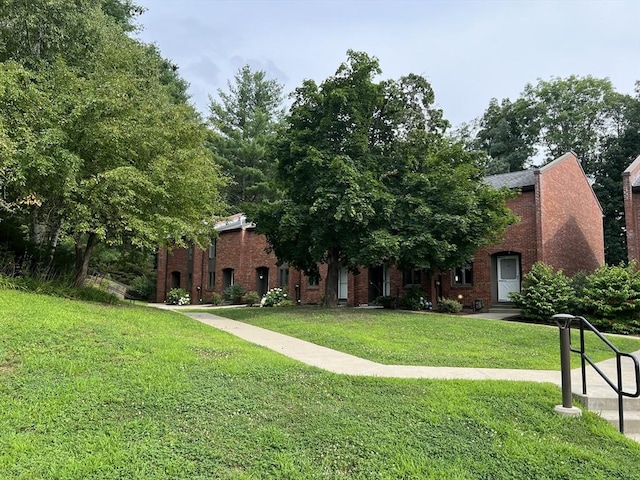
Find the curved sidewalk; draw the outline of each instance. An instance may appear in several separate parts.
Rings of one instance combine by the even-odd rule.
[[[182,313],[205,324],[229,333],[255,344],[260,345],[299,361],[334,373],[364,376],[408,378],[488,380],[501,380],[546,382],[561,386],[561,371],[479,368],[443,367],[409,366],[403,365],[386,365],[374,362],[265,329],[207,313],[183,312]]]

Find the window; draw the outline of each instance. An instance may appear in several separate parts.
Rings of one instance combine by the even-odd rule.
[[[452,283],[455,286],[464,286],[473,284],[473,268],[472,264],[470,264],[462,267],[458,267],[453,270],[453,274]]]
[[[319,278],[317,275],[307,276],[308,286],[311,287],[318,287],[319,285]]]
[[[208,258],[210,259],[214,259],[216,256],[216,240],[214,239],[211,240],[211,245],[209,246],[208,253]]]
[[[403,270],[403,286],[412,285],[421,285],[421,269],[411,269],[409,270]]]
[[[289,282],[289,268],[287,263],[283,263],[279,268],[278,273],[278,286],[283,289],[285,290],[288,288]]]
[[[215,272],[213,271],[209,271],[208,274],[207,289],[209,290],[213,290],[215,285]]]

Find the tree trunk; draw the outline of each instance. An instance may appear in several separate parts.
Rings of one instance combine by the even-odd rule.
[[[76,240],[75,251],[75,261],[74,284],[77,288],[83,286],[88,273],[88,267],[92,252],[95,246],[98,242],[95,233],[90,233],[87,237],[86,246],[83,248],[81,237]]]
[[[340,267],[339,258],[339,252],[338,248],[332,248],[329,254],[328,262],[327,275],[325,281],[325,294],[323,304],[324,307],[337,307],[338,303],[338,279]]]

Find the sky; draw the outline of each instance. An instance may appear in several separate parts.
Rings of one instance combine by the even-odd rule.
[[[640,80],[640,0],[371,0],[136,0],[148,10],[137,20],[142,29],[137,35],[143,41],[156,44],[164,57],[178,65],[180,74],[189,83],[192,102],[206,117],[211,96],[216,97],[218,90],[228,91],[228,83],[243,65],[247,65],[282,83],[287,94],[300,86],[306,78],[320,83],[333,74],[346,57],[347,49],[362,51],[378,58],[382,71],[381,78],[397,78],[412,73],[425,76],[435,90],[436,104],[454,127],[481,117],[492,98],[517,98],[528,83],[573,75],[609,78],[617,92],[633,94],[635,81]]]

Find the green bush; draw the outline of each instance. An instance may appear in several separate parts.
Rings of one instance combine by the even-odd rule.
[[[270,307],[279,306],[281,303],[289,300],[287,293],[282,289],[277,287],[268,291],[262,298],[260,305],[263,307]]]
[[[222,304],[223,300],[223,296],[220,293],[214,292],[211,295],[205,302],[214,305],[218,305]]]
[[[443,313],[457,313],[461,311],[463,307],[461,303],[455,300],[445,298],[441,298],[438,302],[437,311]]]
[[[152,278],[145,275],[141,275],[134,278],[131,282],[130,287],[127,293],[128,296],[145,300],[150,301],[154,299],[156,290],[156,282],[155,278]]]
[[[570,280],[560,270],[554,273],[552,267],[537,261],[523,279],[521,292],[515,292],[511,294],[511,299],[516,306],[521,309],[524,317],[533,320],[545,322],[551,322],[551,317],[555,314],[568,312],[574,300],[574,292]]]
[[[245,288],[240,284],[235,284],[226,288],[223,293],[224,298],[234,303],[235,304],[239,304],[243,303],[244,296],[247,292]]]
[[[400,299],[400,308],[408,310],[420,310],[428,308],[428,303],[426,300],[427,296],[425,292],[418,286],[412,286],[407,289],[405,293]]]
[[[388,296],[382,296],[378,297],[377,301],[378,305],[382,306],[385,309],[395,309],[396,307],[396,297],[391,296],[387,295]]]
[[[627,266],[604,266],[598,269],[588,276],[582,291],[581,306],[585,312],[593,315],[599,319],[604,319],[600,326],[620,322],[632,325],[634,320],[638,320],[640,309],[640,274],[637,270],[637,264],[633,262]]]
[[[116,304],[120,303],[120,299],[115,295],[101,289],[87,286],[88,287],[82,287],[77,289],[74,298],[80,300],[85,301],[102,303],[109,304]]]
[[[243,302],[249,305],[254,305],[259,303],[261,299],[257,292],[253,291],[250,291],[244,295]]]
[[[167,293],[166,303],[170,305],[185,305],[190,303],[190,297],[188,293],[184,290],[180,288],[174,288]]]
[[[286,299],[288,300],[283,300],[276,305],[274,306],[277,307],[291,307],[295,305],[293,301]]]

